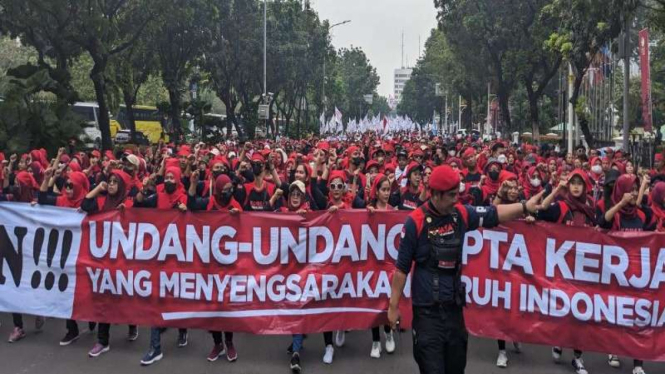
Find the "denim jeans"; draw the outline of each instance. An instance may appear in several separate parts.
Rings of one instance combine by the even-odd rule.
[[[150,341],[150,347],[155,350],[160,351],[161,351],[161,335],[165,330],[166,332],[166,328],[154,327],[151,328]]]
[[[299,352],[302,348],[303,344],[304,336],[303,334],[294,334],[292,337],[292,349],[294,353],[299,353]]]

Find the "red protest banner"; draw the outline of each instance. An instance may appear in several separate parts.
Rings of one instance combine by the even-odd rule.
[[[272,334],[328,331],[346,329],[363,329],[385,323],[393,270],[405,214],[398,212],[370,216],[366,211],[340,212],[336,214],[310,214],[305,217],[294,214],[252,214],[186,213],[131,209],[122,214],[118,212],[88,217],[83,223],[82,246],[77,265],[76,301],[73,314],[75,319],[167,326]],[[409,316],[409,299],[405,297],[404,313]]]
[[[467,286],[467,308],[465,313],[468,330],[476,335],[514,341],[553,345],[592,351],[617,354],[650,360],[665,360],[665,337],[662,333],[665,320],[665,235],[652,233],[604,233],[591,228],[578,228],[540,223],[536,226],[515,222],[499,229],[471,232],[466,239],[465,258],[469,261],[464,269],[463,280]]]
[[[652,107],[651,92],[650,69],[649,42],[649,34],[648,29],[639,30],[639,49],[640,59],[641,81],[642,117],[645,131],[652,131]]]
[[[346,329],[365,329],[385,323],[392,275],[406,212],[388,212],[371,215],[364,211],[340,211],[334,214],[314,213],[305,216],[263,213],[223,214],[134,209],[87,217],[71,209],[32,207],[28,204],[1,203],[0,216],[0,310],[82,320],[273,334],[308,333]],[[619,354],[647,360],[665,360],[665,291],[665,236],[655,233],[605,233],[594,229],[514,222],[503,227],[468,233],[465,241],[463,281],[467,287],[466,323],[469,331],[475,335]],[[408,282],[401,307],[405,328],[410,324],[410,286]]]

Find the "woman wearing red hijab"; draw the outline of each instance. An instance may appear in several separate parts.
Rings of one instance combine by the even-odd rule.
[[[474,205],[479,206],[489,205],[494,198],[498,191],[500,186],[499,179],[499,175],[503,168],[502,164],[496,159],[489,159],[484,168],[485,173],[481,179],[481,183],[480,188],[474,188],[470,191],[474,197]]]
[[[602,228],[611,229],[617,231],[653,231],[654,227],[652,220],[652,212],[647,206],[638,206],[637,197],[638,197],[639,185],[637,177],[634,175],[625,174],[620,176],[615,183],[611,198],[612,207],[606,207],[605,213],[598,218],[598,223]]]
[[[146,197],[142,191],[137,194],[134,201],[134,206],[142,208],[156,208],[162,210],[177,209],[183,212],[187,212],[187,195],[181,181],[181,171],[179,167],[170,166],[166,168],[164,176],[163,183],[157,185],[156,193]],[[144,356],[141,361],[142,366],[149,365],[162,359],[163,355],[161,349],[161,334],[167,329],[163,328],[153,327],[151,329],[150,349]],[[188,336],[187,329],[179,329],[178,338],[178,347],[185,347],[188,343]]]
[[[181,172],[179,167],[170,167],[166,169],[163,183],[157,185],[156,193],[146,197],[142,191],[137,194],[133,206],[145,208],[155,208],[165,210],[177,208],[183,212],[187,210],[187,195],[181,180]]]
[[[82,203],[89,189],[89,182],[86,176],[81,172],[73,172],[69,173],[65,180],[63,191],[62,195],[55,195],[49,192],[49,186],[54,173],[54,169],[50,168],[45,171],[45,176],[38,195],[38,202],[42,205],[54,205],[59,207],[72,208],[76,209],[81,208]],[[66,324],[67,332],[65,336],[60,342],[60,346],[67,346],[79,338],[79,331],[77,322],[73,320],[67,320]],[[90,330],[93,330],[96,325],[95,323],[89,323]]]
[[[128,208],[132,206],[132,200],[128,197],[131,178],[125,171],[118,170],[113,170],[107,182],[102,182],[86,195],[81,207],[82,210],[90,214],[100,212],[107,212],[119,209]],[[109,340],[110,338],[110,324],[106,323],[98,323],[98,339],[92,348],[88,353],[90,357],[97,357],[110,350]],[[128,341],[134,341],[138,339],[138,330],[136,325],[129,325]]]
[[[50,168],[45,171],[45,177],[40,188],[40,192],[38,196],[38,202],[42,205],[54,205],[59,207],[72,208],[80,208],[83,201],[90,187],[87,177],[81,172],[70,172],[65,180],[64,189],[63,193],[59,195],[48,194],[50,180],[53,175],[54,170]]]
[[[493,205],[513,204],[519,202],[520,195],[519,190],[518,177],[513,173],[505,170],[501,170],[498,181],[500,186],[493,200]],[[506,340],[497,340],[499,352],[496,363],[497,367],[504,368],[508,367],[508,358],[506,350]],[[521,352],[521,344],[518,342],[513,342],[513,346],[517,352]]]
[[[216,211],[224,213],[236,214],[243,211],[241,205],[233,198],[234,190],[234,185],[228,175],[224,174],[217,175],[212,190],[212,196],[198,197],[196,192],[198,183],[194,183],[199,179],[199,171],[197,170],[192,173],[188,193],[187,206],[192,211]],[[208,361],[213,362],[226,353],[227,360],[232,362],[237,360],[237,352],[233,342],[233,332],[211,331],[214,343],[213,348],[207,357]],[[224,342],[222,339],[222,332],[224,336]]]
[[[7,195],[2,195],[3,197],[16,202],[31,203],[36,202],[36,193],[39,189],[39,186],[31,174],[26,171],[19,171],[14,178],[14,186],[10,189],[11,193]],[[14,328],[9,337],[8,341],[11,343],[19,341],[26,336],[24,329],[22,314],[16,313],[12,313]],[[37,330],[41,330],[45,322],[44,317],[37,316],[35,322],[35,326]]]
[[[531,166],[527,171],[523,179],[522,184],[523,189],[522,192],[527,200],[533,196],[539,193],[543,190],[543,177],[537,167]]]
[[[377,174],[373,179],[371,188],[369,192],[369,202],[367,208],[371,214],[381,211],[393,211],[397,209],[389,204],[392,182],[388,177],[383,174]],[[379,359],[381,355],[381,347],[380,330],[378,326],[372,328],[372,345],[370,357]],[[396,346],[392,330],[389,325],[384,325],[384,330],[386,350],[388,354],[392,354],[395,350]]]
[[[656,227],[651,209],[646,206],[638,206],[639,184],[638,178],[635,175],[625,174],[619,177],[615,183],[611,198],[612,207],[606,207],[606,211],[597,218],[600,227],[617,231],[653,231]],[[640,360],[634,359],[634,368],[633,373],[644,373],[642,367],[644,363]],[[617,367],[620,365],[619,358],[615,355],[609,355],[609,362],[610,366]]]
[[[653,213],[656,225],[655,227],[655,231],[660,232],[665,232],[665,182],[657,182],[653,188],[650,195],[650,207]]]

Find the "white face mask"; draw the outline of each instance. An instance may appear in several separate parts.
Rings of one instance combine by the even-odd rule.
[[[600,165],[594,165],[591,167],[591,171],[596,174],[601,174],[602,172],[602,166]]]
[[[531,179],[531,185],[534,187],[539,187],[541,184],[541,180],[536,178],[537,179]]]
[[[459,192],[462,193],[465,191],[465,183],[461,182],[460,181],[459,188]]]
[[[507,157],[504,155],[499,155],[497,159],[499,163],[504,164],[507,162]]]
[[[448,155],[452,157],[454,157],[456,155],[456,151],[454,150],[450,150],[449,152],[448,150]]]

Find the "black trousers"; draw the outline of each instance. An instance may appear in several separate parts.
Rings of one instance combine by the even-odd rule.
[[[101,345],[107,346],[109,345],[110,333],[110,331],[111,325],[107,323],[99,323],[98,326],[98,343],[103,344]],[[138,327],[135,325],[129,325],[129,331],[135,330]]]
[[[464,374],[467,358],[468,334],[465,325],[462,307],[453,304],[428,307],[413,306],[413,353],[421,374]]]

